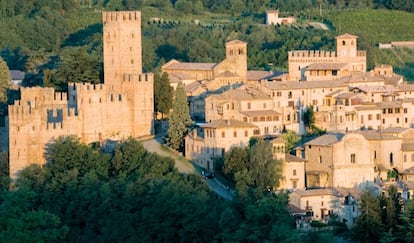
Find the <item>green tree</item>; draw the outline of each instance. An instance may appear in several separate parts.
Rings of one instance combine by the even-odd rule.
[[[169,78],[167,73],[164,73],[160,76],[157,72],[154,77],[154,99],[155,111],[161,113],[163,119],[164,115],[168,115],[172,107],[172,92],[173,90],[170,84]]]
[[[248,157],[247,168],[242,169],[234,173],[234,177],[235,179],[237,192],[240,198],[244,200],[249,200],[249,198],[255,198],[267,193],[279,185],[280,173],[282,162],[273,158],[272,148],[270,143],[261,139],[251,139],[248,151]]]
[[[100,83],[100,72],[101,68],[100,63],[98,57],[94,53],[89,51],[87,46],[83,46],[81,47],[68,47],[63,50],[59,58],[58,68],[56,69],[55,76],[51,78],[52,82],[55,82],[54,85],[58,90],[63,91],[67,90],[67,84],[70,82],[81,82]]]
[[[10,74],[9,69],[5,61],[0,57],[0,103],[5,103],[7,100],[7,88],[8,90],[11,86],[11,78]]]
[[[404,207],[404,211],[402,212],[400,216],[401,224],[398,226],[400,235],[407,241],[405,242],[414,242],[414,200],[413,198],[408,201]]]
[[[281,136],[286,142],[286,151],[287,151],[291,152],[292,150],[300,140],[301,139],[299,135],[294,132],[290,130],[287,131],[281,134]]]
[[[235,181],[235,180],[234,176],[236,172],[241,171],[248,168],[248,163],[249,161],[247,152],[245,148],[237,147],[232,147],[231,149],[224,154],[224,161],[223,170],[224,174],[234,185]]]
[[[0,242],[53,242],[61,240],[65,238],[69,231],[68,227],[62,225],[60,219],[52,213],[42,210],[37,209],[34,203],[34,198],[36,194],[30,191],[20,190],[15,191],[6,191],[0,192]]]
[[[183,151],[184,147],[184,139],[187,134],[189,130],[189,126],[193,123],[189,114],[189,108],[187,103],[187,99],[183,83],[179,83],[176,90],[172,108],[173,110],[170,117],[169,124],[169,128],[167,132],[166,141],[167,145],[173,149],[179,151]]]
[[[375,197],[368,191],[364,191],[361,196],[359,207],[360,214],[357,219],[356,224],[352,231],[352,235],[354,239],[363,242],[378,242],[382,235],[384,228],[381,218],[382,213],[380,205],[379,200]]]

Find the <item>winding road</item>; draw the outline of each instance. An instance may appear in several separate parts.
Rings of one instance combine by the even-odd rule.
[[[197,174],[202,176],[200,172],[196,168],[193,164],[180,155],[163,147],[160,142],[159,138],[152,138],[152,139],[141,141],[144,147],[150,152],[156,153],[160,155],[173,158],[175,162],[175,166],[180,173],[190,174],[189,173]],[[206,182],[211,189],[218,195],[223,198],[227,200],[232,200],[233,196],[233,191],[227,190],[225,185],[223,185],[220,181],[215,178],[210,179],[205,179]]]

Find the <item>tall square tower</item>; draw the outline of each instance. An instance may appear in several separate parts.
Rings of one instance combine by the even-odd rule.
[[[121,91],[121,85],[124,74],[137,75],[142,73],[142,53],[141,30],[141,12],[137,11],[118,11],[114,12],[103,12],[103,39],[104,71],[104,82],[110,90]]]

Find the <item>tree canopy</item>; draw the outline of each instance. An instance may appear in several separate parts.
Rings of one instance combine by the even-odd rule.
[[[248,239],[256,241],[288,242],[297,238],[292,219],[287,210],[287,195],[264,194],[242,204],[226,201],[216,196],[209,188],[201,176],[190,174],[180,174],[174,167],[174,163],[171,158],[158,156],[145,150],[140,142],[130,139],[120,142],[110,154],[80,143],[76,137],[64,137],[47,146],[47,162],[45,166],[33,165],[22,171],[12,190],[0,190],[0,242],[14,241],[35,242],[65,241],[72,242],[121,242],[130,241],[157,242],[173,241],[181,242],[242,241]]]
[[[168,146],[175,150],[182,151],[184,150],[184,139],[187,134],[189,130],[189,126],[193,123],[190,116],[186,93],[185,94],[184,84],[180,82],[177,87],[175,93],[175,97],[172,106],[172,113],[169,120],[169,128],[165,139]]]

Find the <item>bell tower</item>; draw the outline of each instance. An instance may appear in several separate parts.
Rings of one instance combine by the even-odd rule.
[[[241,81],[247,81],[247,43],[239,40],[232,40],[234,41],[227,42],[226,45],[226,61],[231,64],[232,64],[232,70],[235,74],[239,75]]]
[[[359,37],[352,35],[348,34],[344,34],[336,37],[337,51],[337,56],[339,60],[344,61],[348,61],[353,58],[357,57],[357,38]]]
[[[141,31],[141,13],[138,11],[118,11],[114,12],[103,12],[103,46],[104,78],[104,83],[112,90],[120,91],[123,77],[126,74],[132,74],[136,75],[142,73],[142,54]]]

